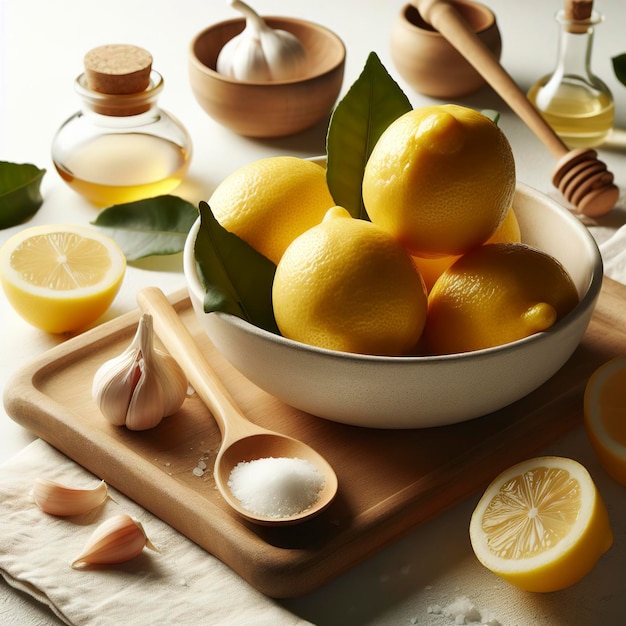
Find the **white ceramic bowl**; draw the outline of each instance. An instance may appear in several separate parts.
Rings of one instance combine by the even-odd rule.
[[[203,328],[216,347],[241,373],[258,386],[288,404],[317,416],[346,424],[387,429],[432,427],[465,421],[505,407],[536,389],[562,367],[579,344],[589,323],[600,292],[603,272],[600,253],[590,233],[576,218],[554,201],[537,191],[518,183],[513,205],[520,224],[523,241],[550,253],[560,261],[569,272],[580,294],[580,302],[572,312],[548,331],[499,347],[455,355],[424,357],[384,357],[352,354],[311,347],[262,330],[232,315],[220,313],[204,313],[202,304],[204,291],[196,272],[194,249],[199,220],[190,231],[184,254],[184,269],[193,306]]]

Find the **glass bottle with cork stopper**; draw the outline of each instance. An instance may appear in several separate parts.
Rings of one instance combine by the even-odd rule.
[[[612,130],[614,122],[614,100],[609,88],[591,70],[594,28],[603,20],[602,16],[593,10],[593,0],[565,0],[564,8],[557,13],[556,18],[561,27],[556,67],[552,73],[541,78],[528,92],[528,98],[569,148],[600,146]]]
[[[158,107],[157,100],[164,87],[163,77],[152,68],[152,57],[149,52],[136,46],[123,44],[113,44],[94,48],[84,56],[84,72],[75,80],[75,88],[82,100],[83,108],[70,117],[58,130],[52,142],[52,159],[59,174],[68,185],[95,205],[100,207],[129,202],[169,193],[180,184],[188,169],[192,151],[191,140],[186,130],[176,118]]]

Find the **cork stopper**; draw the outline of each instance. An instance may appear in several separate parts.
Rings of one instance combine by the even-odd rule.
[[[565,5],[565,16],[568,21],[587,21],[591,16],[593,9],[593,0],[566,0]]]
[[[574,33],[583,33],[587,31],[592,16],[593,8],[593,0],[565,0],[564,13],[565,20],[568,25],[568,31]]]
[[[89,88],[100,93],[116,95],[138,93],[145,90],[149,85],[152,66],[152,56],[148,51],[136,46],[124,44],[112,44],[98,47],[91,50],[84,56],[84,65],[87,84]]]

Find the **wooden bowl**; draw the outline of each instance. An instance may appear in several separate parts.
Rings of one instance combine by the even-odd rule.
[[[234,19],[214,24],[198,34],[191,43],[189,54],[189,77],[192,90],[199,104],[212,118],[239,134],[252,137],[275,137],[291,135],[303,131],[329,116],[337,100],[343,81],[345,62],[345,46],[337,35],[323,26],[303,20],[279,17],[263,17],[267,24],[273,28],[289,31],[300,39],[307,52],[307,68],[303,77],[295,80],[268,82],[243,82],[216,72],[216,63],[218,55],[225,43],[241,32],[245,25],[245,19]]]
[[[408,4],[403,7],[394,24],[391,37],[391,58],[398,72],[410,86],[418,92],[436,98],[455,98],[471,94],[484,85],[486,81],[455,48],[438,32],[424,20],[415,6]],[[502,44],[500,32],[493,12],[484,5],[466,0],[452,0],[452,3],[496,59],[500,59]]]

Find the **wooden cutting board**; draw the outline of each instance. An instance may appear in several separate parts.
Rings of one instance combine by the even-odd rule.
[[[338,473],[339,497],[323,515],[303,525],[272,529],[247,523],[229,510],[217,492],[210,470],[219,444],[219,432],[208,410],[196,396],[188,399],[177,414],[165,419],[156,429],[136,433],[108,424],[91,398],[91,378],[101,363],[125,350],[135,332],[140,313],[138,309],[59,345],[18,372],[5,390],[5,407],[12,418],[225,562],[261,592],[274,597],[292,597],[307,593],[485,486],[500,471],[519,460],[533,455],[582,421],[582,397],[588,377],[597,366],[616,355],[626,353],[626,287],[605,278],[597,309],[582,343],[566,365],[542,387],[511,406],[485,417],[456,425],[430,429],[394,431],[362,429],[326,421],[288,407],[250,383],[222,358],[200,329],[185,290],[170,297],[186,326],[204,350],[228,390],[252,421],[304,440],[326,457]],[[209,468],[201,477],[192,472],[202,459]]]

